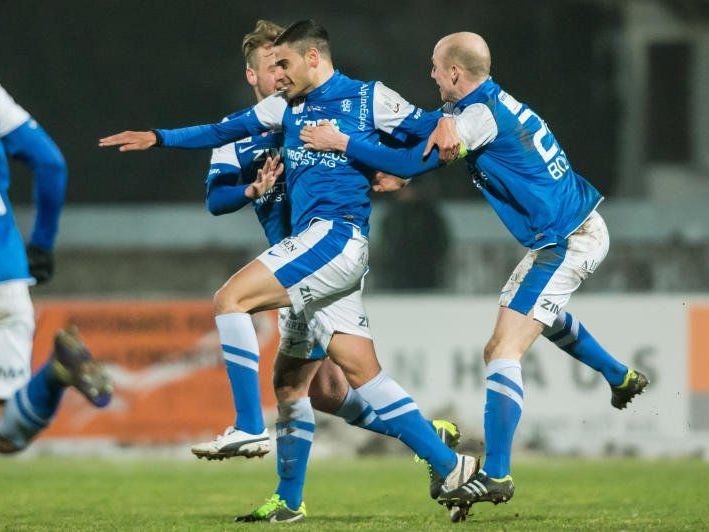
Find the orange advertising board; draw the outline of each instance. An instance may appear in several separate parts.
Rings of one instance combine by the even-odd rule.
[[[58,415],[48,430],[43,433],[44,438],[93,437],[106,438],[121,443],[172,443],[212,437],[234,420],[234,409],[210,302],[198,300],[177,301],[45,301],[37,304],[37,329],[34,347],[33,366],[37,367],[44,362],[51,351],[54,332],[71,324],[77,325],[83,339],[95,356],[107,365],[116,386],[112,403],[104,409],[95,409],[73,390],[67,392]],[[254,321],[260,345],[260,379],[264,409],[275,408],[275,402],[271,382],[273,363],[278,344],[277,315],[275,311],[256,314]]]
[[[690,354],[689,367],[690,391],[709,394],[709,306],[705,305],[695,305],[690,308],[689,316],[690,332]]]

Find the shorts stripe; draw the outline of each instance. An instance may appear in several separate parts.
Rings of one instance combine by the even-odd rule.
[[[515,295],[509,305],[510,308],[523,314],[527,315],[534,306],[547,285],[554,274],[562,264],[566,255],[567,248],[565,241],[555,246],[540,250],[531,268],[522,281]]]
[[[352,237],[352,229],[349,225],[349,231],[345,230],[334,221],[332,228],[314,245],[304,253],[274,272],[275,276],[286,289],[293,286],[320,269],[341,254]]]

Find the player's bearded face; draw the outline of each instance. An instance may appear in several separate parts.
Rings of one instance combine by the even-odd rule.
[[[310,71],[304,57],[295,50],[286,44],[274,47],[275,54],[276,74],[276,83],[277,89],[283,92],[288,99],[292,99],[302,95],[306,89],[310,87],[311,83],[310,76]]]

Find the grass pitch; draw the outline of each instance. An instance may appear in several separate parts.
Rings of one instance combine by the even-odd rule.
[[[404,458],[313,461],[304,496],[310,513],[305,522],[293,525],[298,530],[437,530],[441,529],[512,530],[586,529],[591,530],[696,530],[709,529],[709,464],[696,461],[651,462],[626,460],[535,460],[515,465],[516,496],[509,504],[495,507],[489,504],[477,505],[466,523],[451,525],[446,511],[428,498],[426,468]],[[0,530],[236,530],[259,529],[273,525],[236,525],[231,516],[249,511],[271,494],[275,485],[274,460],[210,462],[199,461],[110,461],[55,458],[25,459],[0,459]]]

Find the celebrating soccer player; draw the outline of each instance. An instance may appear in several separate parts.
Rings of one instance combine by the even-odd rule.
[[[333,69],[327,31],[312,20],[293,23],[275,40],[276,80],[282,92],[269,96],[252,108],[221,123],[171,130],[127,132],[101,139],[100,146],[120,146],[120,151],[141,150],[156,146],[191,148],[212,148],[271,131],[282,131],[286,181],[291,207],[291,223],[294,236],[283,239],[235,274],[215,295],[215,309],[224,350],[251,362],[258,361],[258,349],[250,314],[265,309],[292,307],[296,314],[303,313],[318,343],[343,370],[348,382],[373,411],[365,417],[377,418],[384,431],[399,438],[433,468],[432,495],[454,490],[478,471],[476,458],[456,454],[441,441],[430,423],[423,418],[412,398],[379,367],[361,297],[361,284],[368,265],[368,219],[371,208],[368,196],[371,173],[342,155],[307,151],[299,137],[302,127],[327,119],[337,123],[340,128],[368,139],[378,139],[381,133],[400,139],[424,139],[440,116],[423,112],[380,83],[355,81]],[[294,514],[299,508],[306,461],[314,427],[310,403],[298,401],[279,410],[278,447],[294,454],[279,456],[279,475],[291,484],[295,494],[286,506]],[[312,376],[303,371],[293,371],[294,383],[308,383]]]
[[[612,406],[622,409],[649,384],[646,377],[615,360],[571,313],[564,311],[572,293],[595,271],[607,254],[609,243],[607,227],[596,209],[603,198],[597,190],[572,169],[569,159],[545,123],[535,112],[503,90],[490,76],[491,56],[486,42],[474,33],[458,33],[442,38],[434,48],[432,74],[451,118],[442,119],[428,140],[409,150],[391,149],[345,133],[327,123],[304,129],[301,137],[310,149],[339,151],[367,165],[408,178],[438,167],[441,161],[464,157],[479,189],[512,234],[528,251],[501,292],[499,313],[493,334],[484,350],[487,389],[484,425],[486,444],[485,468],[463,485],[440,498],[443,503],[462,505],[464,513],[471,503],[486,501],[497,503],[511,499],[514,492],[510,466],[512,439],[522,412],[524,396],[520,360],[540,333],[573,357],[603,374],[610,386]]]
[[[55,352],[38,372],[31,376],[31,360],[34,329],[34,314],[28,286],[49,281],[53,274],[53,249],[63,202],[67,178],[66,164],[59,149],[42,127],[0,86],[0,453],[10,453],[24,449],[50,422],[54,416],[67,386],[74,386],[94,405],[101,407],[109,402],[112,390],[109,379],[101,365],[94,361],[74,331],[60,331],[55,338]],[[9,170],[6,153],[26,164],[33,171],[36,207],[36,218],[30,241],[26,248],[15,222],[9,199]]]

